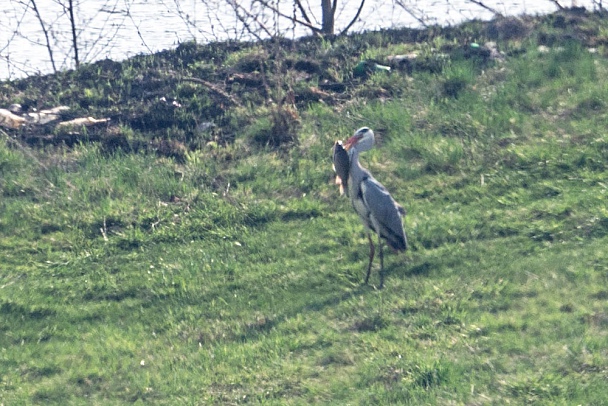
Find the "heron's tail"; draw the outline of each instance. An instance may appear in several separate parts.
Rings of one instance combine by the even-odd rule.
[[[407,239],[405,233],[401,234],[389,233],[389,235],[383,235],[387,243],[390,247],[396,251],[405,251],[407,248]]]

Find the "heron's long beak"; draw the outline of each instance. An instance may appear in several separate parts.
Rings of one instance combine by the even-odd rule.
[[[355,144],[361,139],[361,136],[355,135],[353,136],[351,136],[343,145],[344,149],[347,151]]]

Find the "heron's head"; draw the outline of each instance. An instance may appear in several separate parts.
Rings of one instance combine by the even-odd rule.
[[[369,127],[363,127],[355,131],[354,135],[345,142],[344,147],[347,151],[354,147],[359,151],[365,151],[371,149],[374,143],[374,133]]]

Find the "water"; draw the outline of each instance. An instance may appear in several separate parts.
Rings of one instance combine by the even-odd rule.
[[[81,62],[91,62],[105,58],[121,60],[140,53],[150,53],[175,47],[179,43],[194,39],[201,43],[229,39],[250,40],[255,38],[236,17],[234,11],[226,0],[173,0],[74,0],[79,58]],[[35,74],[44,74],[75,67],[71,26],[67,11],[61,4],[67,4],[67,0],[35,0],[39,13],[49,37],[49,46],[34,10],[23,5],[32,2],[15,0],[3,0],[4,6],[0,11],[0,79],[13,79]],[[454,24],[471,18],[488,19],[494,17],[491,12],[466,0],[367,0],[359,19],[349,32],[398,27],[421,27],[421,22],[396,4],[404,4],[418,16],[424,16],[424,23]],[[553,13],[557,8],[550,0],[483,0],[484,4],[505,15]],[[256,7],[240,8],[241,15],[246,17],[256,14],[268,33],[280,32],[289,39],[310,34],[310,30],[273,16],[260,16]],[[345,26],[355,15],[360,0],[342,0],[336,22],[337,31]],[[311,0],[309,11],[314,24],[320,27],[320,13],[311,13],[320,9],[319,0]],[[271,4],[279,4],[281,12],[293,15],[292,2],[274,0]],[[591,10],[594,6],[594,0],[575,2]],[[560,2],[565,6],[571,6],[570,0]],[[54,60],[54,69],[50,59],[49,47]],[[241,5],[247,2],[237,1]],[[264,38],[264,32],[258,32]]]

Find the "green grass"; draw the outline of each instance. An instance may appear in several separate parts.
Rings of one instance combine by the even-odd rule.
[[[268,108],[246,107],[249,119],[229,110],[215,136],[231,135],[210,146],[202,142],[178,160],[145,150],[109,150],[96,142],[64,146],[23,146],[19,133],[0,133],[0,404],[314,404],[603,404],[608,396],[608,208],[608,147],[606,101],[608,62],[602,52],[589,53],[583,43],[567,43],[546,53],[538,52],[534,38],[508,46],[522,50],[502,63],[479,67],[469,60],[454,59],[440,72],[378,74],[355,86],[348,100],[336,106],[313,102],[298,108],[297,142],[272,149],[252,139],[273,127]],[[386,256],[387,277],[384,290],[374,289],[379,279],[375,267],[369,287],[362,284],[368,257],[367,238],[347,199],[337,196],[329,157],[331,144],[364,124],[376,130],[378,146],[360,158],[408,211],[405,224],[411,249],[405,254]],[[398,45],[376,32],[367,55],[384,55]],[[342,39],[320,44],[330,59],[350,43]],[[122,131],[136,138],[149,136],[127,120]],[[243,49],[225,57],[238,65]],[[590,19],[602,33],[604,21]],[[179,135],[190,136],[187,122]],[[104,95],[98,88],[90,97]]]

